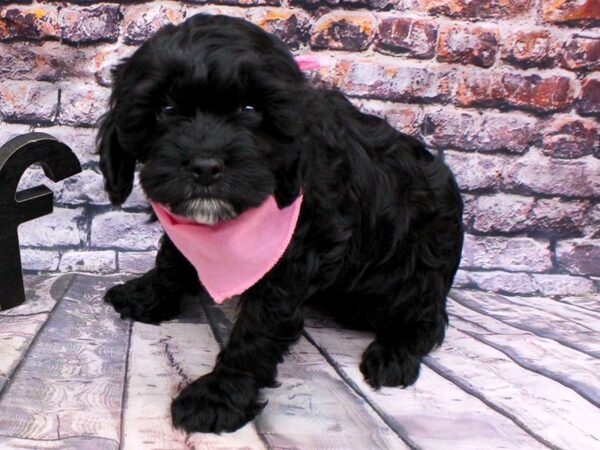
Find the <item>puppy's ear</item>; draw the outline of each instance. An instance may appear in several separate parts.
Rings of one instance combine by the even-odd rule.
[[[119,105],[119,99],[122,98],[127,86],[125,79],[130,58],[125,58],[112,69],[112,90],[109,109],[99,120],[99,129],[96,141],[97,149],[100,159],[100,168],[105,180],[105,189],[112,204],[121,205],[132,192],[136,160],[135,156],[124,150],[119,140],[117,130],[117,109]]]
[[[111,108],[100,120],[99,132],[97,138],[97,146],[100,159],[100,168],[105,180],[105,189],[112,204],[119,205],[125,201],[131,192],[133,187],[134,174],[136,161],[134,157],[124,151],[118,140],[116,129],[114,108]]]

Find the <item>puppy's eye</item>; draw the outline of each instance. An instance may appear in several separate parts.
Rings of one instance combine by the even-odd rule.
[[[171,115],[176,113],[177,109],[175,106],[171,105],[166,105],[161,108],[161,114],[167,115]]]
[[[239,109],[240,112],[251,112],[255,111],[255,108],[253,106],[249,105],[242,105],[244,106],[240,106]]]

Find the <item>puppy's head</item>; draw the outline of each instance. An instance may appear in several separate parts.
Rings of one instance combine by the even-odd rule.
[[[98,139],[101,167],[110,199],[115,204],[123,203],[131,191],[136,163],[142,162],[140,177],[142,188],[151,200],[169,206],[174,213],[212,224],[236,216],[247,208],[258,206],[270,195],[274,194],[280,208],[294,201],[300,190],[298,168],[301,145],[299,136],[303,126],[303,91],[307,89],[306,81],[290,53],[280,41],[249,22],[226,16],[197,15],[177,26],[166,26],[113,70],[113,87],[109,110],[102,119]]]

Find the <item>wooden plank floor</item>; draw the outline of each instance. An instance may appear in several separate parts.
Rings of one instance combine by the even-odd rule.
[[[256,421],[231,434],[185,434],[170,427],[169,402],[183,386],[211,369],[220,346],[226,339],[235,317],[235,299],[220,305],[187,297],[181,318],[158,326],[122,321],[115,312],[101,301],[105,290],[125,277],[74,274],[26,277],[28,303],[0,314],[0,449],[361,449],[600,449],[600,298],[555,299],[523,298],[464,290],[453,290],[448,303],[451,322],[444,345],[426,358],[418,382],[410,388],[372,390],[363,380],[358,367],[361,354],[372,338],[370,334],[341,328],[327,318],[310,311],[304,335],[279,369],[280,388],[263,391],[268,404]]]

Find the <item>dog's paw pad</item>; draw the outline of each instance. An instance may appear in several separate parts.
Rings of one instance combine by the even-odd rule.
[[[209,373],[195,381],[183,390],[177,398],[172,402],[171,409],[173,425],[188,432],[232,432],[242,427],[256,416],[266,404],[258,401],[259,388],[255,380],[247,375],[223,373]]]
[[[396,386],[406,387],[414,383],[418,377],[420,368],[421,359],[409,353],[400,347],[393,347],[374,341],[368,346],[363,355],[362,361],[360,365],[360,369],[367,383],[377,389],[383,386],[387,386],[391,387]]]

